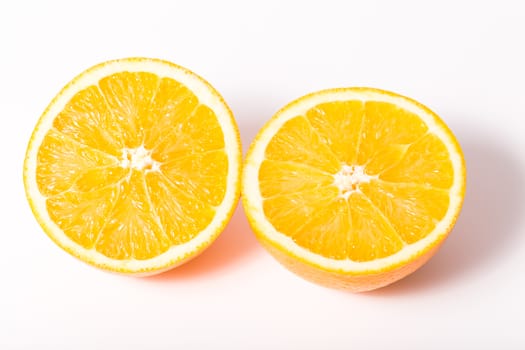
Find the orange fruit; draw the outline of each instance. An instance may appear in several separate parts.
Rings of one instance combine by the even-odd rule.
[[[328,286],[354,291],[367,291],[387,285],[415,271],[433,255],[451,230],[460,211],[465,191],[465,163],[459,144],[445,123],[433,112],[416,101],[390,92],[369,88],[345,88],[320,91],[300,98],[277,112],[258,134],[247,153],[242,182],[243,204],[250,223],[259,241],[283,265],[306,279]]]
[[[24,165],[24,181],[27,197],[33,212],[43,229],[56,244],[79,259],[100,268],[127,274],[153,274],[179,265],[203,251],[222,231],[232,214],[240,193],[241,147],[238,130],[230,110],[218,92],[200,77],[184,68],[163,60],[142,58],[129,58],[105,62],[84,71],[60,91],[41,116],[30,139]]]

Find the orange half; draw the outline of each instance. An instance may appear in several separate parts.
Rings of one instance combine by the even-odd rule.
[[[451,230],[460,211],[465,191],[465,164],[459,144],[449,129],[437,115],[416,101],[390,92],[368,88],[348,88],[321,91],[302,97],[283,108],[263,127],[252,144],[246,159],[242,184],[243,202],[247,216],[260,242],[284,265],[305,278],[326,285],[356,291],[370,290],[389,284],[411,273],[429,259]]]
[[[81,260],[103,269],[130,274],[152,274],[179,265],[203,251],[222,231],[232,214],[240,192],[241,147],[238,130],[230,110],[216,90],[200,77],[186,69],[166,61],[143,58],[129,58],[105,62],[90,68],[71,81],[52,101],[39,120],[30,139],[24,165],[24,180],[27,197],[35,216],[46,233],[61,247]]]

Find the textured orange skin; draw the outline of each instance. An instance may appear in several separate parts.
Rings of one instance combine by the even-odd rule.
[[[262,246],[281,264],[286,268],[305,279],[311,282],[327,287],[353,292],[365,292],[386,286],[399,280],[407,276],[415,271],[425,264],[439,249],[449,234],[457,218],[457,216],[447,230],[447,233],[442,235],[434,242],[406,260],[400,261],[381,270],[374,271],[356,272],[335,271],[319,267],[307,261],[300,257],[294,255],[267,239],[257,227],[249,216],[248,217],[250,224],[255,233],[256,237]]]
[[[327,287],[353,292],[364,292],[369,291],[386,286],[401,279],[414,272],[428,261],[437,251],[442,243],[440,243],[425,253],[409,263],[405,265],[389,271],[376,273],[355,275],[342,272],[326,271],[298,259],[293,258],[266,241],[261,241],[262,245],[266,248],[277,261],[294,273],[311,282]]]
[[[369,291],[383,287],[395,282],[411,274],[425,264],[437,252],[448,236],[454,225],[457,219],[458,215],[455,218],[444,234],[431,244],[427,246],[420,251],[404,260],[399,261],[395,264],[376,271],[352,272],[330,270],[315,265],[301,257],[294,255],[280,246],[269,240],[257,226],[250,215],[247,215],[250,224],[260,244],[283,266],[296,274],[309,281],[326,287],[344,290],[350,292],[364,292]],[[243,204],[247,209],[249,205],[243,197]]]
[[[284,248],[268,239],[265,233],[260,230],[251,213],[254,209],[245,195],[241,193],[242,202],[249,222],[259,242],[278,262],[291,271],[309,281],[323,286],[353,292],[366,292],[389,285],[409,275],[425,264],[439,249],[449,234],[458,218],[464,199],[466,187],[466,168],[465,159],[460,146],[455,137],[452,137],[453,145],[456,151],[461,157],[463,172],[461,182],[461,201],[453,220],[444,232],[433,242],[412,256],[378,270],[370,271],[351,272],[330,270],[316,265],[299,256],[295,256]],[[410,98],[387,91],[373,88],[360,87],[342,88],[330,89],[325,91],[352,90],[370,90],[380,92],[384,94],[401,97],[420,107],[434,116],[437,123],[453,136],[452,132],[437,114],[424,105]],[[249,148],[245,162],[249,162],[252,151],[268,124],[266,124],[259,132]],[[292,102],[277,112],[271,119],[278,118],[282,111],[317,93],[313,93],[304,96]],[[247,186],[243,173],[242,187]]]

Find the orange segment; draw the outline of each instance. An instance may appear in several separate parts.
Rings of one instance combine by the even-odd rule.
[[[91,169],[113,165],[117,163],[116,159],[97,150],[81,144],[55,130],[51,129],[45,136],[38,151],[37,158],[38,169],[37,176],[38,189],[44,196],[53,196],[72,187],[78,179],[80,175],[88,169]]]
[[[335,101],[337,102],[322,103],[309,110],[306,115],[310,123],[318,134],[325,145],[332,150],[338,160],[344,163],[352,163],[356,161],[358,147],[360,142],[361,131],[365,109],[363,102],[359,101]]]
[[[438,189],[423,186],[415,184],[402,184],[388,183],[381,181],[374,181],[360,186],[361,190],[389,221],[398,233],[406,243],[413,243],[418,241],[432,232],[438,222],[444,218],[450,201],[448,192]]]
[[[101,79],[98,84],[110,111],[112,125],[116,126],[125,146],[129,148],[135,148],[143,144],[145,125],[147,128],[149,119],[141,117],[150,114],[149,108],[159,85],[159,76],[148,72],[120,72]]]
[[[165,252],[170,246],[170,242],[159,223],[154,208],[149,199],[145,184],[144,176],[141,172],[133,170],[128,180],[122,182],[119,197],[108,217],[101,217],[97,220],[104,220],[105,224],[97,239],[96,250],[109,258],[121,260],[128,259],[137,259],[141,260],[151,258]]]
[[[240,192],[239,184],[241,147],[237,127],[229,109],[217,92],[201,78],[183,68],[161,60],[132,58],[106,62],[91,68],[76,78],[60,92],[43,114],[36,127],[29,144],[24,167],[24,182],[28,199],[39,222],[48,235],[60,246],[78,258],[95,266],[122,273],[143,274],[157,273],[187,261],[209,246],[222,230],[231,216]]]
[[[179,105],[185,113],[185,119],[178,122],[178,127],[162,138],[159,138],[153,149],[152,157],[157,160],[162,162],[201,153],[224,148],[225,143],[223,134],[221,128],[213,111],[208,107],[204,105],[200,105],[196,108],[190,103],[191,99],[188,99],[187,107],[184,101]]]
[[[340,163],[328,146],[324,143],[312,127],[304,117],[295,117],[286,122],[279,131],[274,136],[266,149],[265,153],[267,159],[289,161],[308,165],[322,169],[329,172],[339,170]]]
[[[435,114],[417,102],[389,92],[366,88],[348,88],[322,91],[302,97],[280,110],[259,132],[248,153],[242,182],[243,200],[247,216],[259,240],[286,267],[306,278],[325,285],[340,287],[354,291],[370,290],[389,284],[412,272],[429,259],[450,231],[460,210],[465,187],[465,172],[462,154],[453,135]]]
[[[358,192],[355,192],[350,195],[348,203],[351,211],[353,231],[352,254],[347,255],[351,260],[364,262],[392,255],[402,249],[405,244],[390,222],[377,207],[372,204],[368,198]]]
[[[120,156],[120,151],[125,144],[118,126],[113,121],[113,115],[108,107],[104,97],[97,86],[91,85],[75,94],[67,103],[63,109],[56,117],[53,122],[53,126],[63,134],[84,145],[97,149],[115,156]]]
[[[372,101],[367,101],[365,110],[366,116],[364,119],[363,126],[360,132],[361,137],[358,152],[357,163],[366,166],[366,172],[369,174],[378,174],[389,168],[398,162],[404,155],[408,146],[409,145],[420,138],[427,132],[428,128],[422,120],[416,115],[391,103]]]
[[[144,146],[148,149],[155,149],[158,144],[165,139],[170,145],[171,132],[175,133],[179,130],[182,123],[191,117],[198,104],[198,99],[192,91],[182,84],[170,78],[162,78],[160,84],[153,100],[151,103],[149,112],[143,121],[145,138],[144,139]],[[182,133],[178,132],[179,138]]]
[[[388,145],[381,146],[381,151],[377,152],[366,164],[364,167],[367,174],[372,175],[377,175],[381,174],[390,168],[396,165],[405,155],[409,146],[409,145],[392,144]]]
[[[291,237],[300,246],[315,253],[334,259],[350,259],[354,261],[367,261],[393,254],[400,249],[404,244],[401,238],[387,218],[365,197],[358,193],[353,193],[348,200],[338,196],[337,190],[332,186],[313,191],[302,191],[298,193],[274,197],[264,200],[263,206],[266,217],[278,231]]]
[[[153,172],[146,174],[146,180],[147,190],[151,199],[151,203],[156,209],[156,213],[165,233],[169,238],[172,244],[181,244],[189,241],[209,225],[215,214],[215,210],[209,205],[196,198],[182,192],[161,174]]]
[[[299,229],[314,216],[316,215],[319,208],[323,208],[329,206],[332,201],[337,195],[337,189],[332,186],[330,187],[325,187],[315,190],[311,190],[271,197],[263,200],[263,211],[268,220],[275,229],[289,236],[293,237],[297,231]]]
[[[68,191],[50,198],[46,202],[46,208],[52,221],[63,231],[66,236],[81,246],[86,249],[92,249],[105,223],[105,219],[109,216],[118,198],[119,192],[117,186],[110,186],[93,191],[86,192],[78,191]]]
[[[279,232],[288,232],[289,234],[297,244],[313,252],[335,259],[344,259],[351,256],[356,247],[355,244],[354,229],[350,209],[346,200],[334,197],[331,201],[318,208],[295,227],[284,228]]]
[[[72,190],[80,192],[87,192],[94,191],[109,186],[116,186],[121,182],[127,180],[125,179],[129,174],[129,170],[123,168],[119,166],[106,166],[108,167],[90,168],[85,171],[78,177]]]
[[[333,183],[333,179],[331,174],[309,166],[291,162],[270,160],[265,160],[261,165],[259,174],[261,195],[265,198],[280,195],[315,191]]]
[[[326,257],[339,260],[348,259],[355,261],[368,261],[390,255],[400,250],[404,244],[391,225],[363,195],[353,193],[347,202],[344,198],[336,198],[325,207],[318,208],[311,218],[307,219],[293,235],[294,242],[308,250]]]
[[[454,170],[449,151],[443,142],[435,134],[427,134],[421,140],[409,146],[401,161],[391,168],[381,174],[380,178],[387,181],[396,182],[411,182],[433,186],[445,189],[449,189],[453,185],[454,179]]]
[[[210,205],[215,206],[219,205],[223,199],[225,194],[226,180],[228,172],[228,161],[227,156],[222,149],[205,153],[192,155],[169,162],[163,164],[160,168],[162,172],[171,183],[189,196],[194,197]]]

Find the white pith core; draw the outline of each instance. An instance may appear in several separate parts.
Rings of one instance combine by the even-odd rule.
[[[152,159],[151,155],[153,151],[145,149],[143,145],[136,148],[125,148],[122,150],[122,154],[119,165],[123,168],[135,169],[141,171],[158,171],[160,168],[160,163]]]
[[[364,170],[364,166],[356,165],[348,165],[344,164],[340,171],[334,175],[334,183],[338,188],[340,192],[340,196],[346,199],[351,195],[351,193],[359,190],[359,184],[364,183],[370,182],[373,177],[366,174]]]

